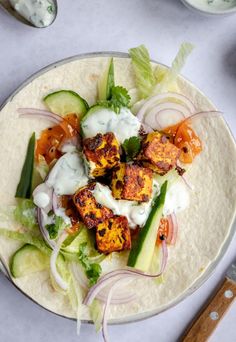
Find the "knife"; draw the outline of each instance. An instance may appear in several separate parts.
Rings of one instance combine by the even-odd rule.
[[[226,273],[226,277],[218,290],[213,296],[207,304],[200,312],[195,320],[191,324],[182,337],[178,342],[206,342],[216,328],[218,324],[236,297],[236,259],[228,269]]]

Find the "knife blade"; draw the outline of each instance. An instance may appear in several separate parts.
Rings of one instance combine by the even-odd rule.
[[[236,297],[236,260],[234,260],[227,270],[226,275],[223,282],[220,286],[216,292],[210,299],[208,303],[200,311],[196,318],[190,325],[182,337],[178,342],[206,342],[212,334],[216,328],[218,324],[233,302]]]

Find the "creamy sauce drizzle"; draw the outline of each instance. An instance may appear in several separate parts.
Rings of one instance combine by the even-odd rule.
[[[47,180],[46,179],[46,184],[50,187],[54,189],[54,192],[58,195],[72,195],[81,187],[85,186],[88,182],[88,178],[86,174],[83,160],[79,153],[73,152],[68,152],[61,157],[56,163],[51,171]]]
[[[127,139],[132,136],[137,136],[141,125],[139,121],[131,112],[128,108],[122,108],[119,114],[117,114],[111,110],[106,108],[102,108],[87,117],[85,121],[81,124],[85,137],[93,137],[99,133],[104,134],[108,132],[113,132],[120,143],[123,143],[125,139]]]
[[[236,6],[236,0],[189,0],[189,3],[203,10],[208,10],[208,11],[212,9],[213,10],[225,10],[230,9]]]
[[[55,5],[53,1],[51,0],[10,0],[11,5],[12,5],[17,12],[23,17],[37,27],[45,27],[51,24],[53,21],[55,17],[56,13]]]
[[[117,215],[122,215],[127,217],[129,224],[130,228],[134,228],[138,225],[142,227],[146,222],[151,210],[153,198],[159,193],[160,189],[158,183],[154,180],[153,186],[153,190],[151,199],[147,202],[139,203],[135,201],[119,200],[114,199],[111,191],[108,186],[105,186],[99,183],[96,184],[93,194],[97,202],[109,208]],[[166,199],[163,212],[164,216],[184,210],[188,207],[189,203],[189,195],[185,185],[181,180],[173,184],[167,192]]]
[[[112,193],[108,186],[105,186],[99,183],[97,183],[94,190],[93,189],[93,194],[97,202],[109,208],[117,215],[122,215],[127,217],[129,224],[130,228],[135,228],[137,225],[142,226],[144,225],[149,215],[151,208],[152,199],[147,202],[139,203],[135,201],[121,200],[116,200],[112,195]],[[157,192],[159,192],[159,187],[156,182],[153,187],[153,191],[152,198],[154,197]]]

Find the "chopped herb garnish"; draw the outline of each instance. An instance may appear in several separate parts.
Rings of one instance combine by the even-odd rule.
[[[53,6],[51,5],[47,7],[47,11],[51,14],[53,14],[54,10],[53,11]]]
[[[124,107],[128,107],[131,98],[130,97],[127,90],[123,87],[119,86],[116,86],[111,88],[111,96],[109,100],[99,101],[98,104],[104,106],[102,107],[110,108],[118,114],[119,113],[121,108]]]
[[[96,263],[91,263],[88,256],[87,247],[87,242],[83,242],[85,243],[80,244],[79,249],[79,259],[83,268],[84,268],[86,275],[89,280],[89,285],[92,286],[96,283],[100,275],[102,270],[100,265]]]
[[[140,137],[134,136],[127,139],[126,139],[122,145],[123,148],[125,152],[126,156],[126,161],[132,161],[134,157],[138,154],[141,148],[141,141]]]
[[[55,219],[55,223],[49,224],[48,224],[45,226],[49,234],[50,239],[56,239],[58,235],[59,230],[60,230],[65,227],[65,223],[62,217],[58,216],[56,216]]]

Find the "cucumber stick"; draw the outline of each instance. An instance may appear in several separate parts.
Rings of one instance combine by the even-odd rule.
[[[53,112],[62,116],[64,116],[71,113],[75,114],[80,118],[86,113],[89,107],[87,103],[80,95],[75,92],[71,90],[59,90],[61,91],[54,92],[47,95],[43,100],[47,107]]]
[[[104,73],[100,79],[99,78],[98,87],[98,100],[100,101],[109,100],[111,97],[111,88],[115,86],[114,77],[114,69],[113,58],[110,58],[106,69]]]
[[[148,271],[151,264],[152,259],[155,248],[156,241],[160,220],[161,219],[164,205],[167,188],[167,182],[166,180],[162,186],[161,185],[161,190],[159,195],[154,201],[152,209],[150,214],[145,225],[141,230],[138,239],[137,243],[132,247],[129,257],[128,262],[128,266],[134,267],[143,271]]]
[[[32,245],[27,244],[22,247],[16,251],[11,260],[10,267],[10,269],[12,276],[16,278],[24,276],[33,273],[44,270],[49,268],[49,257],[41,252],[39,249]]]
[[[26,155],[23,167],[21,173],[20,181],[19,181],[16,192],[15,197],[18,198],[23,198],[30,199],[32,190],[32,181],[34,165],[34,161],[35,141],[35,133],[33,133],[29,141]]]

